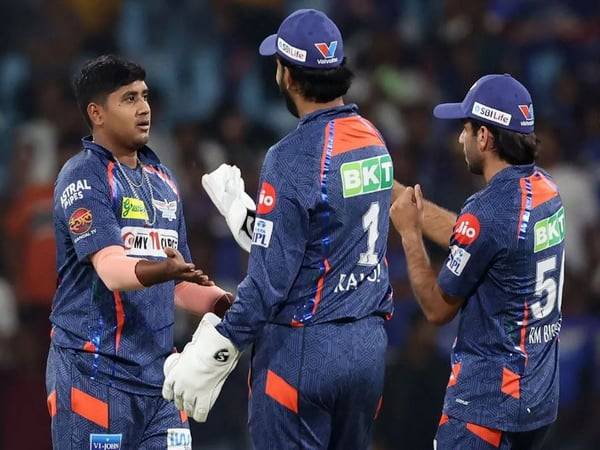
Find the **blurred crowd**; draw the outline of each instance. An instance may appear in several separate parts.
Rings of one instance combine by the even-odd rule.
[[[245,274],[247,258],[231,238],[227,228],[201,187],[200,176],[225,161],[240,166],[251,196],[256,192],[260,164],[267,149],[295,125],[275,87],[275,61],[258,57],[257,48],[263,37],[276,31],[281,19],[296,8],[313,7],[326,11],[343,32],[348,63],[357,76],[347,98],[382,131],[393,158],[396,179],[405,184],[421,183],[426,197],[457,212],[465,199],[481,187],[482,180],[469,174],[457,140],[460,124],[433,120],[431,109],[438,101],[459,101],[477,78],[486,73],[510,73],[529,87],[534,100],[537,137],[542,141],[539,162],[558,182],[567,215],[567,261],[561,337],[561,414],[547,449],[582,450],[598,448],[600,433],[600,240],[595,234],[600,228],[600,3],[596,0],[24,0],[0,3],[0,196],[2,201],[0,267],[0,449],[50,449],[44,373],[49,336],[48,316],[56,283],[52,209],[53,182],[62,164],[80,149],[80,140],[87,132],[70,89],[70,78],[84,61],[104,53],[118,53],[146,67],[153,118],[150,145],[175,172],[183,195],[191,251],[196,264],[231,291]],[[456,323],[438,329],[426,323],[412,298],[399,237],[391,230],[388,253],[396,305],[395,317],[387,324],[390,347],[383,409],[376,423],[375,450],[431,448],[449,372],[449,350],[455,335]],[[194,447],[213,450],[246,449],[246,359],[227,382],[207,424],[193,425]],[[183,314],[177,324],[178,344],[187,341],[196,320]],[[431,247],[435,263],[441,264],[446,253]]]

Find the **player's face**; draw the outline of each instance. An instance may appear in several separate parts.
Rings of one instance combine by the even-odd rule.
[[[279,88],[280,92],[284,98],[288,111],[295,117],[299,118],[299,112],[297,107],[290,93],[288,88],[286,87],[286,83],[284,79],[285,75],[285,69],[283,65],[277,60],[276,82]]]
[[[139,80],[122,87],[108,95],[107,99],[103,108],[103,116],[104,120],[103,127],[109,135],[122,145],[129,148],[138,148],[144,145],[148,142],[149,138],[151,115],[151,110],[148,101],[148,87],[144,81]]]
[[[465,156],[465,160],[471,173],[478,175],[483,175],[483,157],[478,147],[477,136],[473,134],[472,124],[466,121],[463,125],[463,129],[459,137],[459,143],[463,145],[463,151]]]

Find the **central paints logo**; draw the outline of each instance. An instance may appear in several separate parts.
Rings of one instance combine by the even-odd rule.
[[[391,189],[393,185],[393,166],[391,158],[388,154],[381,156],[345,163],[341,167],[341,172],[344,198],[367,194],[384,190]]]
[[[132,219],[149,220],[145,205],[141,200],[134,198],[124,197],[122,204],[122,218],[127,219]]]
[[[92,213],[89,209],[83,208],[79,208],[73,212],[69,219],[69,228],[71,232],[78,235],[83,234],[89,231],[91,227],[93,219]]]
[[[537,222],[534,227],[534,253],[538,252],[559,244],[565,239],[565,220],[564,209],[562,206],[556,213],[551,216]]]

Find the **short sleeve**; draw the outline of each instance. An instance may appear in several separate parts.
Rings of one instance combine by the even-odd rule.
[[[479,202],[471,202],[464,207],[455,224],[449,247],[450,252],[438,276],[438,282],[442,290],[448,295],[465,298],[469,296],[481,282],[499,250],[496,237],[499,231],[494,225],[492,214],[486,209],[479,207]]]
[[[121,229],[112,206],[112,193],[106,175],[87,167],[93,165],[88,162],[87,166],[80,164],[75,167],[65,167],[58,177],[55,187],[54,198],[54,208],[55,220],[64,223],[71,239],[79,260],[83,261],[90,255],[106,247],[113,245],[122,245]]]

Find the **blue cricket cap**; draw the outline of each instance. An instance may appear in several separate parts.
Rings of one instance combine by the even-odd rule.
[[[340,31],[333,21],[323,12],[313,9],[301,9],[288,16],[281,24],[276,34],[271,35],[264,39],[259,48],[259,53],[264,56],[278,55],[292,64],[313,69],[324,69],[337,67],[341,65],[344,59],[342,35]]]
[[[512,131],[525,134],[534,133],[534,113],[531,95],[521,83],[508,74],[501,75],[494,74],[484,76],[475,82],[461,103],[446,103],[437,105],[432,112],[435,117],[441,119],[465,119],[469,118]]]

